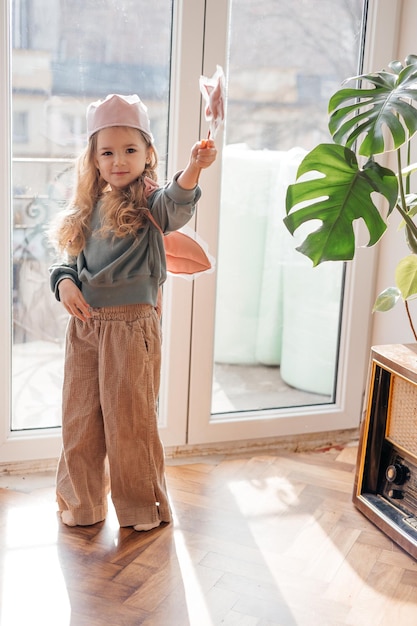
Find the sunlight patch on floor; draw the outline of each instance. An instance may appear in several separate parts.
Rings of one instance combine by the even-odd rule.
[[[178,521],[176,517],[175,510],[173,510],[174,524],[174,538],[176,554],[181,572],[182,579],[184,582],[184,589],[190,624],[199,624],[199,626],[213,626],[213,622],[205,598],[205,593],[200,584],[196,570],[196,564],[190,553],[183,533],[178,527]]]
[[[229,483],[229,488],[240,511],[246,517],[250,516],[252,518],[258,515],[262,517],[289,511],[299,504],[298,496],[291,482],[283,476],[270,476],[249,481],[235,481]]]
[[[0,623],[9,626],[21,626],[25,624],[48,626],[65,626],[71,623],[71,608],[65,580],[60,566],[57,542],[57,527],[56,504],[44,502],[41,506],[26,507],[18,506],[8,512],[6,523],[2,530],[2,547],[0,598]]]

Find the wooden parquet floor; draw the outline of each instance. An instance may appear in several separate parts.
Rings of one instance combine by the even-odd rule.
[[[0,491],[0,626],[294,626],[417,626],[417,563],[371,524],[351,503],[356,452],[354,447],[303,453],[285,453],[229,458],[206,457],[179,463],[168,462],[167,475],[175,523],[146,533],[119,528],[112,510],[106,522],[92,527],[65,528],[57,518],[52,475],[37,481],[37,476],[13,477]]]

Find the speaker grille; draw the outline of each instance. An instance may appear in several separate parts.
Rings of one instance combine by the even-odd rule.
[[[417,386],[413,383],[398,376],[392,376],[391,381],[390,403],[389,407],[386,437],[393,443],[405,450],[410,454],[417,458]]]

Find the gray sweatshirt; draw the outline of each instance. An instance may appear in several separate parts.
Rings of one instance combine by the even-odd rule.
[[[50,287],[59,301],[58,284],[65,278],[71,278],[81,290],[85,299],[90,306],[97,307],[145,303],[156,305],[159,286],[166,280],[166,262],[162,236],[150,221],[134,237],[116,238],[111,235],[104,237],[93,233],[100,228],[100,202],[94,208],[91,220],[91,235],[88,239],[85,247],[77,257],[73,257],[68,263],[55,263],[50,268]],[[148,199],[148,206],[154,218],[164,233],[178,230],[190,220],[201,195],[201,188],[197,186],[191,190],[182,189],[177,182],[179,171],[170,183],[152,193]]]

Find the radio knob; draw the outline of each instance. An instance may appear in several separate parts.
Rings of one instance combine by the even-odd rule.
[[[404,495],[402,491],[398,489],[392,489],[388,491],[388,497],[392,498],[393,499],[403,499]]]
[[[386,478],[388,481],[397,485],[402,485],[409,478],[410,474],[409,470],[406,466],[399,463],[394,463],[396,464],[389,465],[386,470]]]

